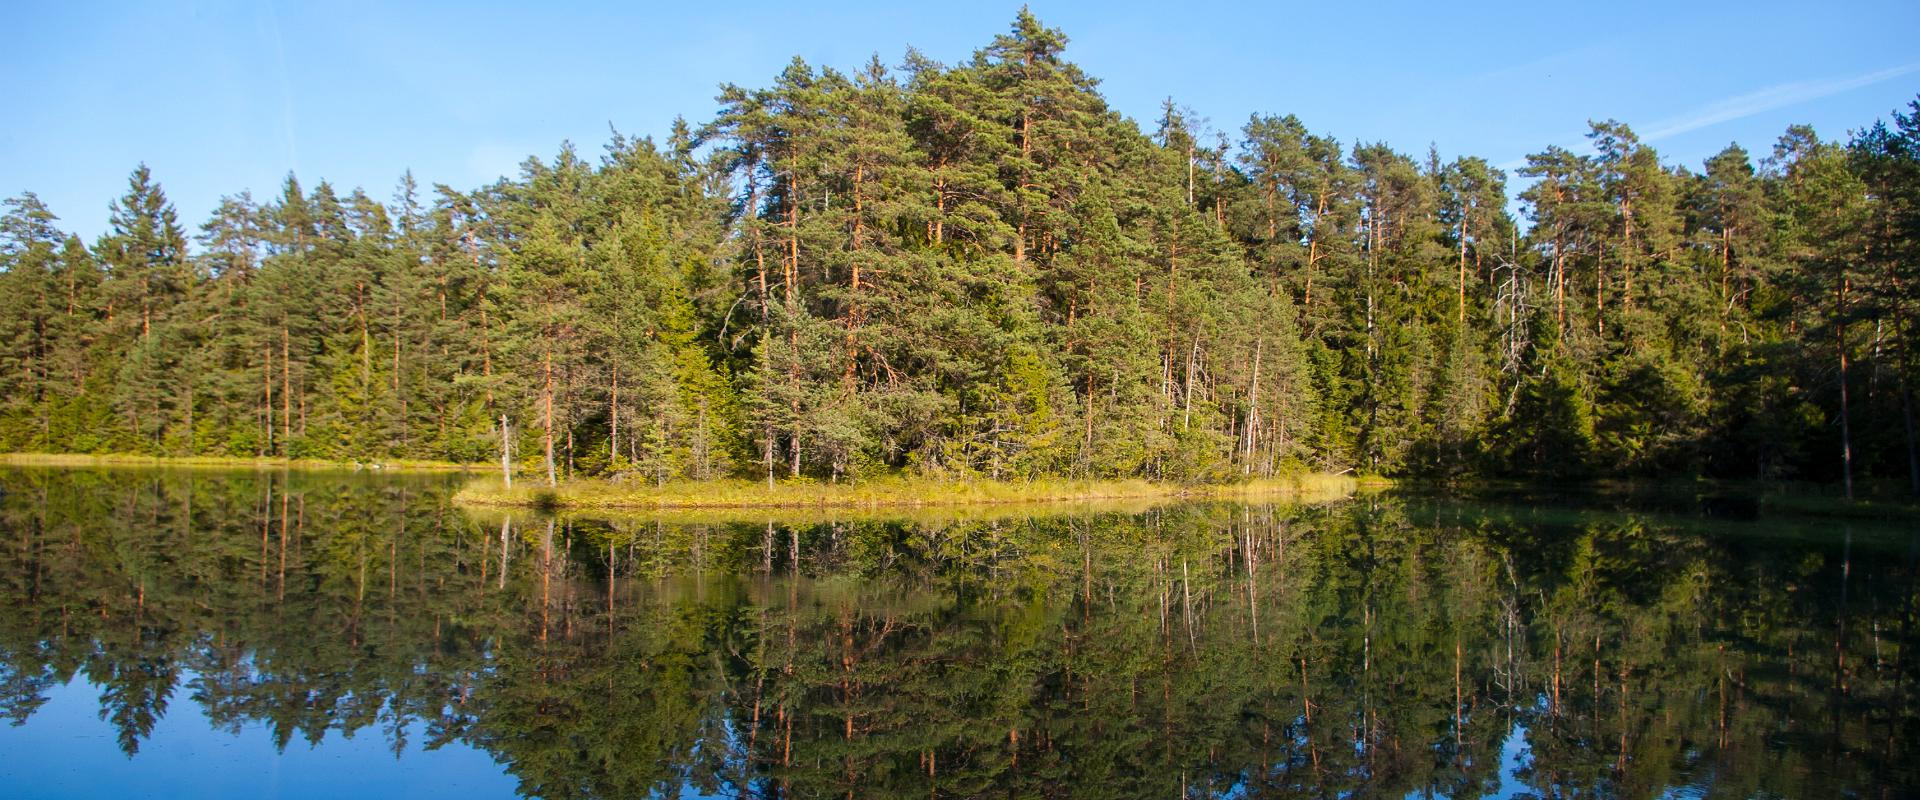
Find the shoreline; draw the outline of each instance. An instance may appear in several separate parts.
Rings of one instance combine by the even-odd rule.
[[[427,472],[469,472],[477,470],[484,466],[449,462],[398,459],[380,462],[339,461],[323,459],[293,459],[282,457],[181,456],[155,456],[124,454],[92,454],[9,452],[0,454],[0,466],[39,467],[153,467],[219,469],[260,469],[267,468],[324,471]]]
[[[1320,500],[1345,498],[1363,488],[1390,485],[1385,479],[1314,473],[1291,477],[1218,485],[1165,483],[1143,480],[1042,480],[1023,482],[892,477],[855,483],[830,484],[807,481],[764,482],[739,479],[670,482],[663,485],[631,485],[596,479],[572,480],[553,487],[523,484],[507,490],[496,475],[474,480],[452,497],[455,504],[466,506],[572,510],[603,509],[654,511],[684,511],[746,509],[903,509],[1125,501],[1177,501],[1266,497]]]

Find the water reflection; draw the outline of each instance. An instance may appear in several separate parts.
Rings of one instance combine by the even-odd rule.
[[[457,479],[308,474],[30,470],[4,472],[0,528],[0,714],[32,731],[51,692],[77,678],[97,689],[99,710],[136,766],[176,714],[289,750],[376,735],[394,755],[450,745],[490,753],[529,796],[1040,796],[1045,797],[1658,796],[1680,787],[1726,796],[1898,796],[1916,788],[1912,632],[1915,569],[1912,529],[1871,523],[1713,522],[1690,516],[1383,496],[1312,508],[1215,504],[1031,518],[716,523],[465,515],[445,502]]]

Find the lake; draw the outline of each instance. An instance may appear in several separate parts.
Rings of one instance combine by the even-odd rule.
[[[264,471],[3,469],[0,480],[0,780],[5,797],[1438,797],[1898,797],[1920,792],[1915,700],[1916,524],[1764,515],[1746,500],[1685,494],[1388,492],[1317,506],[1206,503],[1020,516],[977,510],[890,520],[829,515],[596,519],[461,511],[447,501],[464,476]]]

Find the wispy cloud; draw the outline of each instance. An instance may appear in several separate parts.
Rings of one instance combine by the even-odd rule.
[[[1639,139],[1645,142],[1653,142],[1773,110],[1797,105],[1915,73],[1920,71],[1920,63],[1910,63],[1850,77],[1793,81],[1712,102],[1683,114],[1657,121],[1643,129]],[[1512,173],[1525,166],[1527,162],[1523,156],[1495,165],[1499,169]]]
[[[1772,110],[1797,105],[1920,71],[1920,63],[1913,63],[1846,78],[1789,82],[1714,102],[1684,114],[1654,123],[1642,139],[1651,142]]]

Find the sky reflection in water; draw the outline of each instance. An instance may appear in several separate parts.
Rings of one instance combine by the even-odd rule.
[[[0,728],[0,777],[8,797],[297,797],[968,796],[1119,797],[1518,797],[1578,791],[1625,797],[1899,795],[1914,790],[1914,530],[1911,523],[1717,519],[1724,499],[1375,496],[1316,508],[1211,504],[1041,517],[713,522],[470,516],[446,504],[459,478],[304,473],[0,470],[0,713],[22,724]]]

